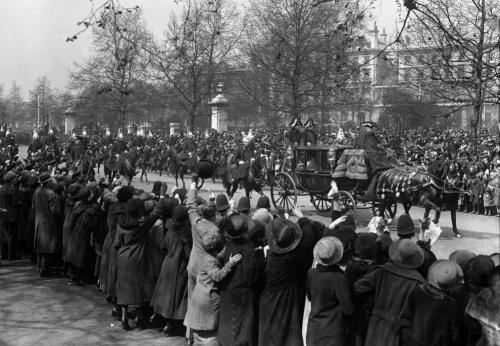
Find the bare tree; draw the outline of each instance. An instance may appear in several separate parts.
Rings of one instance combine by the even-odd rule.
[[[185,113],[188,119],[187,124],[193,128],[197,117],[210,115],[207,110],[209,100],[215,90],[217,76],[223,73],[228,72],[236,54],[236,46],[241,36],[241,29],[237,11],[225,0],[188,0],[183,3],[183,9],[180,15],[173,14],[170,18],[162,40],[152,41],[148,50],[149,56],[149,70],[151,75],[170,96],[166,101],[170,106]]]
[[[6,99],[6,103],[7,109],[6,116],[4,120],[7,123],[13,123],[17,120],[21,120],[25,114],[25,105],[26,107],[25,101],[22,95],[21,88],[15,81],[13,81],[10,89]]]
[[[95,53],[83,66],[76,65],[76,71],[71,73],[70,87],[82,93],[89,102],[95,102],[95,98],[101,97],[105,100],[109,110],[119,114],[121,125],[124,126],[127,115],[137,109],[140,105],[143,94],[139,91],[144,84],[145,77],[143,48],[150,39],[142,19],[140,8],[129,9],[117,7],[111,1],[100,14],[100,19],[96,21],[93,30],[93,46]],[[94,90],[92,101],[89,97],[89,90]]]
[[[476,139],[484,105],[490,103],[498,103],[499,99],[500,53],[500,36],[494,23],[500,10],[500,3],[496,0],[443,0],[423,1],[407,0],[404,5],[412,12],[410,25],[406,29],[408,38],[400,40],[402,69],[406,67],[406,77],[408,86],[412,86],[419,91],[434,95],[442,103],[458,108],[472,105],[473,113],[471,123]]]
[[[276,0],[272,1],[262,0],[254,0],[248,7],[248,24],[246,30],[244,50],[248,58],[248,64],[255,69],[267,73],[267,78],[260,80],[264,83],[257,88],[249,91],[254,93],[255,99],[268,101],[274,112],[295,117],[319,108],[324,113],[331,109],[338,100],[344,90],[353,68],[357,68],[348,58],[349,48],[359,30],[369,6],[369,2],[361,1]]]

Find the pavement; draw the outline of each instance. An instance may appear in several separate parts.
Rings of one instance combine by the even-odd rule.
[[[25,260],[13,262],[4,261],[0,269],[0,346],[63,345],[169,345],[176,346],[185,344],[184,337],[168,338],[155,329],[123,331],[119,323],[110,316],[111,307],[106,303],[104,295],[91,285],[81,287],[67,286],[68,279],[58,278],[40,278],[35,266]],[[442,212],[440,225],[444,231],[432,249],[439,258],[445,258],[456,249],[466,248],[478,254],[489,254],[500,251],[500,218],[495,217],[458,213],[458,228],[465,238],[459,239],[453,237],[449,212]],[[298,206],[306,215],[326,224],[330,221],[329,214],[318,215],[310,204],[307,196],[299,197]],[[367,224],[372,216],[370,210],[357,210],[357,222],[361,229]],[[157,180],[166,181],[169,185],[169,192],[175,184],[172,178],[149,173],[150,182]],[[216,194],[224,190],[219,182],[206,182],[206,188]],[[412,207],[410,214],[417,224],[423,213],[422,208]],[[152,185],[133,181],[134,186],[150,192]],[[253,208],[256,203],[258,194],[253,193],[251,202]],[[235,200],[242,196],[242,191],[237,192]],[[186,185],[189,185],[190,178],[186,176]],[[269,190],[265,188],[265,193],[269,196]],[[396,236],[394,230],[391,235]]]

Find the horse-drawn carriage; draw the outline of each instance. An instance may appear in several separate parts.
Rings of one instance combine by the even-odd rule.
[[[317,210],[321,213],[352,209],[355,214],[356,209],[366,209],[371,208],[374,214],[379,213],[387,219],[393,218],[397,210],[397,202],[395,198],[382,201],[381,196],[375,195],[371,198],[362,200],[358,195],[360,182],[367,186],[367,181],[346,176],[334,178],[334,173],[343,155],[355,150],[352,145],[320,145],[298,146],[292,149],[287,160],[289,165],[283,165],[288,169],[283,169],[274,176],[271,186],[271,198],[275,208],[292,209],[297,203],[299,196],[310,196],[310,201]],[[332,188],[337,189],[329,195]],[[377,179],[373,175],[371,179]]]

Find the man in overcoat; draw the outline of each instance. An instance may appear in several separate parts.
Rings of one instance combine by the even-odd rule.
[[[8,259],[9,261],[21,259],[16,254],[17,240],[18,234],[17,223],[19,215],[19,208],[21,207],[20,192],[14,184],[18,176],[13,172],[7,172],[3,178],[4,182],[0,188],[0,208],[4,209],[5,211],[4,219],[2,223],[2,227],[7,242],[2,245],[2,259]]]
[[[60,207],[56,193],[52,189],[52,177],[47,173],[42,173],[39,178],[41,186],[38,187],[34,193],[32,206],[35,216],[35,251],[38,256],[40,275],[42,277],[47,276],[50,264],[55,255],[61,252],[61,229],[59,229],[59,223],[56,218],[60,217]]]
[[[402,318],[403,310],[413,289],[424,283],[424,279],[417,270],[424,262],[424,252],[414,241],[407,239],[402,239],[392,244],[389,249],[390,262],[376,268],[354,283],[354,291],[356,295],[374,299],[373,307],[370,316],[365,345],[370,346],[397,346],[401,345],[402,329],[409,322]]]

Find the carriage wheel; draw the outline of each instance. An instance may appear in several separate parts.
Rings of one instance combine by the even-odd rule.
[[[310,199],[313,205],[318,212],[322,212],[322,213],[330,211],[332,207],[332,200],[328,198],[321,195],[314,194],[310,194]]]
[[[334,194],[333,198],[332,219],[334,218],[334,215],[333,215],[335,211],[342,211],[348,209],[352,209],[354,214],[353,216],[355,217],[356,211],[356,203],[353,197],[349,192],[343,191],[338,191],[338,192]]]
[[[388,220],[393,220],[397,212],[397,200],[394,199],[390,201],[390,204],[385,207],[383,215],[379,214],[387,221]],[[375,217],[377,212],[381,213],[380,212],[382,202],[381,200],[374,200],[372,204],[372,212]]]
[[[289,174],[282,172],[278,172],[274,177],[271,184],[271,197],[273,204],[276,209],[283,208],[286,212],[294,208],[297,202],[297,192],[295,184],[292,178]]]

